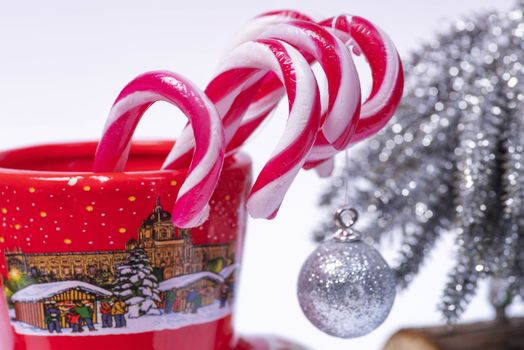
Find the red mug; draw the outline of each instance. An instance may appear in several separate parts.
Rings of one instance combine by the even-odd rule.
[[[219,184],[210,202],[211,209],[208,221],[193,229],[179,229],[172,224],[170,211],[185,175],[184,171],[150,171],[159,168],[172,146],[172,142],[140,142],[133,145],[125,173],[91,173],[90,169],[97,143],[79,143],[48,145],[19,149],[0,153],[0,271],[2,286],[0,297],[0,349],[5,350],[58,350],[65,349],[86,350],[111,348],[164,350],[289,349],[292,345],[283,341],[260,338],[241,339],[234,334],[232,324],[233,303],[246,225],[245,203],[251,180],[251,164],[249,158],[240,154],[226,160]]]

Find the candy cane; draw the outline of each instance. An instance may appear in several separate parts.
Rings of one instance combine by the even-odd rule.
[[[316,22],[313,18],[300,12],[293,10],[286,9],[284,10],[279,10],[271,11],[258,15],[244,26],[243,30],[237,34],[235,38],[231,42],[228,51],[246,42],[257,39],[262,33],[272,26],[292,20],[298,20],[312,22]]]
[[[359,16],[341,15],[321,22],[322,25],[335,30],[335,34],[350,45],[354,43],[356,51],[361,51],[366,58],[371,68],[373,83],[370,95],[363,105],[356,133],[351,142],[357,142],[374,134],[384,127],[394,114],[402,96],[404,81],[402,63],[394,44],[387,34],[367,20]]]
[[[226,140],[230,140],[227,147],[228,154],[238,149],[244,142],[248,138],[275,107],[278,102],[284,95],[284,91],[278,78],[274,73],[270,72],[265,75],[263,84],[258,84],[258,95],[260,95],[257,106],[253,105],[257,110],[262,109],[262,115],[253,116],[252,112],[245,115],[242,121],[244,126],[242,130],[235,129],[233,135],[229,135],[226,129]],[[256,19],[249,22],[242,32],[238,34],[227,51],[228,53],[237,46],[246,42],[254,40],[265,30],[275,24],[279,24],[292,19],[308,21],[315,21],[310,17],[294,10],[278,10],[264,13],[256,17]],[[190,127],[189,125],[182,133],[178,139],[174,149],[169,155],[166,161],[171,163],[178,168],[184,168],[188,163],[190,159],[191,150],[194,146],[194,141]],[[238,100],[243,100],[251,104],[251,100],[247,99],[246,95],[252,96],[256,91],[243,93],[243,96],[238,96]],[[246,106],[242,109],[241,103],[237,102],[236,109],[241,113],[245,113]],[[252,125],[251,129],[248,125]],[[227,129],[231,131],[231,127]]]
[[[128,158],[131,144],[131,139],[138,123],[145,112],[154,102],[165,101],[176,105],[188,118],[193,128],[196,144],[187,177],[179,191],[173,212],[173,222],[180,227],[195,227],[208,216],[208,202],[217,184],[223,163],[225,147],[223,130],[220,118],[214,106],[209,100],[206,95],[188,80],[174,73],[160,71],[142,74],[129,83],[118,96],[111,110],[100,142],[97,149],[93,166],[93,172],[108,172],[123,171]],[[173,164],[165,164],[162,169],[173,169]]]
[[[402,97],[403,85],[403,72],[401,60],[392,41],[387,34],[367,20],[357,16],[343,15],[324,20],[320,24],[334,30],[335,34],[350,45],[355,45],[355,49],[358,53],[362,52],[368,61],[372,72],[373,82],[371,93],[362,106],[360,117],[355,134],[350,143],[355,143],[373,135],[386,125],[393,115]],[[310,168],[334,156],[338,152],[326,142],[317,145],[309,157],[305,167]]]
[[[249,213],[254,217],[271,218],[275,216],[288,189],[303,164],[308,153],[313,145],[320,123],[320,95],[315,77],[307,61],[295,48],[285,42],[273,39],[266,39],[244,43],[233,50],[222,62],[220,72],[208,85],[206,92],[224,118],[224,126],[238,125],[244,113],[236,113],[233,108],[240,94],[247,91],[257,92],[257,85],[268,72],[274,72],[286,89],[290,111],[284,134],[269,160],[258,176],[249,196],[247,206]],[[232,114],[237,119],[229,118]]]
[[[356,68],[350,53],[340,40],[320,26],[311,22],[297,21],[293,21],[276,25],[260,35],[259,39],[277,39],[285,41],[298,49],[306,55],[311,57],[310,61],[317,60],[326,73],[328,88],[321,99],[323,108],[322,121],[322,129],[318,131],[317,140],[324,142],[339,150],[346,148],[353,134],[358,121],[360,106],[360,86]],[[281,85],[276,76],[267,74],[261,83],[267,95],[257,101],[265,109],[262,113],[269,113],[281,97]],[[238,123],[229,122],[231,111],[231,99],[222,99],[228,101],[229,105],[224,105],[222,101],[216,101],[222,105],[217,107],[223,116],[227,149],[230,151],[240,144],[231,145],[239,138],[238,129]],[[183,166],[183,162],[179,164],[181,158],[187,157],[183,152],[189,154],[191,145],[190,132],[185,132],[175,146],[169,160]],[[246,102],[245,96],[237,96],[235,103]],[[244,103],[243,111],[249,105]],[[251,91],[249,96],[255,96]],[[257,87],[254,83],[251,87]],[[244,116],[244,120],[250,116]],[[248,123],[253,122],[249,118]],[[223,87],[224,91],[228,87]],[[269,104],[270,108],[265,108]]]
[[[227,152],[233,152],[242,146],[242,145],[253,133],[275,108],[283,96],[284,92],[280,82],[274,74],[270,73],[266,75],[255,98],[246,112],[241,125],[236,132],[234,136],[227,146]],[[254,40],[271,26],[287,22],[291,20],[299,20],[311,22],[316,22],[313,18],[297,11],[293,10],[275,10],[258,15],[253,19],[240,31],[232,42],[232,47],[234,47],[248,41]]]
[[[335,31],[335,35],[349,45],[355,45],[358,53],[362,52],[368,61],[372,72],[373,84],[371,93],[367,100],[363,103],[358,124],[350,143],[354,143],[372,135],[382,128],[391,118],[401,98],[403,87],[403,74],[402,65],[396,49],[388,35],[368,21],[358,16],[343,15],[324,20],[320,24]],[[268,90],[263,87],[246,113],[246,116],[230,144],[239,148],[276,106],[282,95],[282,89],[278,85],[274,88]],[[323,163],[333,164],[328,160],[338,152],[326,140],[318,139],[305,165],[308,169]],[[259,28],[258,33],[265,24],[267,29],[279,21],[287,22],[301,15],[296,13],[286,17],[288,11],[275,11],[274,13],[264,14],[255,18],[248,27]],[[246,30],[239,36],[242,40],[250,40],[251,30]]]
[[[336,149],[341,150],[346,148],[355,130],[359,118],[361,99],[360,84],[356,68],[350,53],[340,40],[315,23],[302,21],[291,21],[283,24],[273,26],[259,36],[259,38],[274,38],[286,41],[304,53],[310,55],[318,62],[324,71],[327,78],[327,98],[326,111],[322,116],[323,123],[319,135]]]

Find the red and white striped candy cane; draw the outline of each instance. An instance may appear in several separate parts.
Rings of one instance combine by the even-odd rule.
[[[300,51],[318,62],[327,76],[327,91],[321,91],[321,101],[325,101],[322,116],[322,126],[316,140],[323,139],[336,149],[341,150],[346,148],[355,131],[359,116],[361,100],[360,82],[354,62],[349,51],[339,39],[315,23],[302,21],[290,21],[290,22],[274,25],[260,35],[259,38],[273,38],[285,41],[292,45]]]
[[[229,51],[239,45],[256,39],[271,26],[283,23],[292,20],[298,20],[311,22],[315,22],[314,18],[295,10],[286,9],[282,10],[276,10],[263,13],[257,16],[246,24],[243,28],[230,43]]]
[[[355,143],[375,134],[386,125],[393,115],[399,103],[402,96],[404,80],[401,60],[393,43],[387,34],[367,20],[359,16],[342,15],[319,22],[324,26],[333,29],[335,34],[349,45],[353,45],[356,52],[361,53],[365,56],[370,66],[373,80],[372,90],[369,96],[362,106],[357,129],[350,143]],[[310,168],[334,156],[337,152],[325,141],[323,146],[318,144],[309,156],[305,167]]]
[[[360,119],[353,137],[349,143],[354,143],[372,135],[382,128],[392,116],[401,98],[403,87],[403,74],[402,65],[396,49],[388,35],[368,21],[358,16],[342,15],[319,22],[324,26],[333,30],[337,36],[349,45],[354,45],[358,53],[362,52],[368,61],[372,72],[373,82],[371,94],[363,104],[360,114]],[[282,88],[273,81],[268,81],[260,90],[252,104],[249,108],[243,121],[230,145],[238,147],[247,139],[277,105],[282,95]],[[243,31],[236,41],[251,40],[252,33],[257,33],[249,28],[258,28],[258,33],[263,31],[263,27],[269,28],[280,21],[287,22],[300,16],[304,19],[308,16],[295,13],[287,17],[288,12],[284,10],[261,15],[255,18],[248,26],[248,30]],[[326,140],[318,139],[305,165],[306,168],[312,168],[326,161],[329,163],[322,166],[325,168],[332,168],[332,157],[338,152]],[[329,170],[323,173],[329,174]]]
[[[253,133],[275,108],[283,96],[283,89],[280,82],[273,73],[268,73],[265,77],[254,100],[249,107],[242,120],[242,124],[235,133],[234,138],[227,144],[226,152],[232,152],[238,149]],[[316,22],[313,18],[298,11],[284,9],[286,10],[278,10],[262,13],[253,19],[240,31],[232,42],[232,47],[235,47],[245,42],[257,39],[259,35],[272,26],[294,20],[299,20],[311,22]]]
[[[332,34],[315,23],[302,21],[292,21],[273,26],[259,36],[259,39],[275,39],[282,40],[292,45],[305,55],[310,57],[310,61],[317,60],[320,64],[327,76],[327,89],[321,97],[323,112],[321,117],[322,127],[318,132],[317,141],[325,142],[337,149],[346,149],[357,125],[361,102],[360,87],[357,71],[350,53],[341,41]],[[230,100],[222,99],[217,107],[222,114],[224,123],[227,149],[230,151],[239,144],[231,144],[239,140],[238,123],[229,122],[232,110],[239,111],[233,107]],[[259,83],[263,84],[264,92],[272,91],[277,92],[276,96],[270,93],[256,103],[263,105],[270,104],[270,109],[274,108],[282,94],[281,84],[277,77],[273,73],[266,75]],[[182,157],[187,157],[182,152],[190,153],[191,141],[186,136],[190,133],[185,133],[175,146],[170,161],[179,162]],[[242,111],[249,105],[246,96],[236,96],[235,103],[244,101]],[[261,90],[254,83],[250,88]],[[228,102],[227,106],[223,105],[224,100]],[[254,97],[253,92],[249,92],[250,96]],[[269,113],[268,109],[263,113]]]
[[[158,101],[165,101],[175,105],[187,116],[193,128],[196,143],[192,160],[185,180],[179,191],[173,212],[173,222],[180,227],[195,227],[208,216],[208,202],[217,184],[223,163],[225,148],[223,129],[220,118],[213,104],[203,92],[188,80],[177,74],[163,71],[144,73],[129,83],[121,92],[117,98],[111,110],[100,142],[97,149],[93,166],[93,172],[110,172],[123,171],[129,155],[132,136],[141,118],[147,109],[154,103]],[[173,169],[172,164],[165,164],[162,169]]]
[[[387,124],[396,110],[402,96],[404,79],[402,63],[393,41],[384,31],[367,20],[359,16],[341,15],[322,21],[321,25],[335,30],[335,34],[349,45],[355,45],[355,50],[360,51],[365,57],[370,65],[373,81],[371,93],[362,106],[361,114],[356,133],[351,142],[357,142],[376,133]]]
[[[308,63],[298,50],[283,41],[272,39],[265,39],[245,43],[234,49],[223,61],[218,74],[207,87],[206,92],[224,118],[224,125],[226,129],[230,126],[239,124],[244,113],[234,113],[237,96],[247,91],[253,93],[258,90],[256,84],[269,72],[274,72],[285,88],[289,103],[289,115],[284,133],[271,157],[258,176],[248,198],[247,208],[251,216],[258,218],[271,218],[275,216],[289,187],[302,166],[313,144],[320,125],[320,95],[315,77]]]

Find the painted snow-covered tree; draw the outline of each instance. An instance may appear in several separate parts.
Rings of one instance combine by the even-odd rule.
[[[159,294],[158,281],[153,273],[153,269],[146,254],[143,249],[134,249],[129,254],[125,263],[117,267],[117,276],[113,285],[113,293],[124,300],[129,307],[129,318],[137,318],[144,315],[160,315],[161,311],[157,307],[156,303],[161,301]]]

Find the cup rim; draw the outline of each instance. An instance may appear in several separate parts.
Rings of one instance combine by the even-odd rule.
[[[80,141],[76,142],[60,142],[39,144],[14,148],[0,151],[0,175],[24,175],[34,177],[43,177],[47,178],[81,176],[96,176],[113,178],[118,177],[129,177],[146,176],[168,174],[185,174],[188,169],[166,170],[147,170],[115,172],[71,171],[63,170],[38,170],[27,168],[22,168],[3,166],[3,163],[11,162],[17,159],[34,158],[40,155],[45,156],[50,151],[60,149],[60,153],[54,152],[51,158],[64,159],[70,159],[76,157],[88,157],[94,155],[98,142],[96,141]],[[138,140],[132,142],[130,157],[141,155],[152,155],[167,154],[174,144],[174,140]],[[251,167],[251,160],[249,156],[241,151],[227,157],[224,163],[222,172],[245,167]]]

